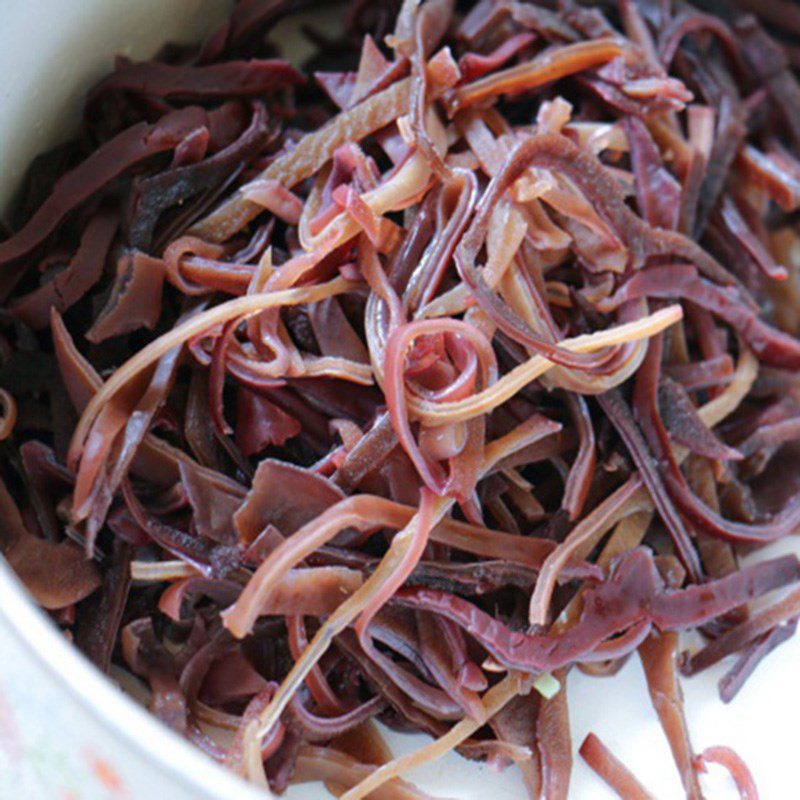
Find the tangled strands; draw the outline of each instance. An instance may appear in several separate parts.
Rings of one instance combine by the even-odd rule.
[[[542,356],[535,356],[516,366],[490,386],[463,400],[442,401],[435,403],[412,395],[407,399],[414,416],[432,425],[459,422],[490,411],[500,406],[533,381],[544,375],[555,366],[553,362]],[[617,345],[646,339],[675,324],[682,316],[682,310],[675,305],[655,312],[640,320],[562,341],[560,347],[565,350],[578,353],[590,353]]]
[[[678,674],[691,675],[736,654],[719,690],[726,703],[797,627],[799,564],[792,555],[740,567],[742,549],[790,536],[800,526],[800,382],[800,231],[800,125],[793,15],[781,7],[781,44],[726,0],[696,8],[632,0],[590,9],[573,3],[432,0],[350,5],[342,33],[310,34],[314,52],[301,71],[279,57],[272,26],[308,3],[246,0],[201,47],[167,48],[151,62],[123,61],[89,93],[79,138],[34,163],[10,236],[1,242],[0,395],[0,548],[34,596],[85,653],[179,733],[269,793],[317,779],[348,800],[369,796],[403,800],[427,796],[401,779],[406,770],[450,752],[520,769],[531,796],[566,797],[570,781],[569,673],[613,674],[636,652],[688,797],[702,797],[699,774],[708,762],[726,766],[744,798],[755,797],[754,779],[728,747],[692,748],[682,704]],[[602,780],[631,797],[650,795],[595,736],[580,751]],[[421,751],[394,759],[374,721],[433,737]],[[695,652],[679,654],[678,632],[689,629],[709,640]],[[747,4],[768,26],[776,24],[773,4]],[[772,603],[762,596],[784,586],[791,590]]]
[[[450,385],[436,393],[442,400],[454,399],[470,393],[474,386],[491,384],[496,380],[497,370],[495,355],[488,340],[477,329],[465,322],[457,320],[422,320],[396,327],[389,336],[385,353],[384,390],[393,425],[402,445],[430,490],[439,495],[449,494],[452,479],[445,478],[437,464],[428,461],[415,443],[408,418],[405,400],[404,364],[407,350],[416,338],[429,334],[443,336],[445,349],[450,345],[454,362],[462,372]],[[465,353],[463,343],[468,343],[472,353]]]
[[[404,571],[401,567],[408,557],[421,556],[420,543],[424,543],[433,527],[441,522],[453,503],[452,498],[431,498],[415,513],[393,539],[388,552],[366,583],[331,615],[295,664],[273,699],[261,716],[260,735],[265,735],[272,728],[294,692],[332,642],[335,635],[361,614],[365,626],[377,610],[385,591],[414,566],[411,562]],[[543,422],[534,429],[512,433],[494,443],[494,447],[485,449],[483,461],[483,472],[524,444],[530,444],[551,432],[551,427]],[[357,513],[350,517],[338,509],[320,526],[316,520],[310,529],[284,550],[286,561],[297,561],[296,547],[307,539],[311,530],[320,541],[326,541],[347,525],[364,525],[366,520]],[[281,553],[277,553],[264,565],[253,596],[243,596],[237,606],[251,621],[258,612],[259,587],[269,587],[271,569],[279,570]],[[247,625],[229,617],[225,623],[234,633],[241,636],[247,631]],[[307,546],[313,546],[317,540],[312,539]],[[363,505],[371,504],[368,498]]]
[[[120,368],[112,376],[92,398],[86,407],[75,429],[70,447],[69,462],[76,465],[80,459],[80,452],[91,426],[103,407],[119,391],[171,350],[203,334],[216,325],[258,314],[266,309],[317,301],[343,293],[352,285],[342,278],[336,278],[326,284],[305,288],[250,295],[228,301],[193,317],[141,350]]]

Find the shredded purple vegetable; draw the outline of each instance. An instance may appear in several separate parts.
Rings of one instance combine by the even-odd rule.
[[[727,767],[744,798],[757,798],[755,782],[740,758],[724,745],[695,750],[689,738],[679,679],[735,655],[719,693],[729,703],[771,651],[793,635],[800,615],[800,560],[790,555],[741,567],[741,555],[800,531],[800,83],[800,10],[785,0],[530,2],[504,0],[349,3],[340,34],[304,25],[314,53],[304,65],[287,62],[274,24],[316,5],[312,0],[239,0],[226,24],[197,47],[166,46],[151,62],[119,61],[89,92],[77,137],[31,165],[7,239],[0,241],[0,516],[0,548],[36,600],[90,660],[140,695],[155,715],[230,769],[278,794],[294,782],[320,780],[344,797],[423,798],[402,773],[453,748],[468,758],[520,769],[531,797],[568,798],[572,759],[568,711],[569,672],[612,675],[636,652],[688,798],[704,797],[698,774],[711,761]],[[596,737],[589,736],[580,755],[623,798],[652,796]],[[437,740],[414,755],[394,759],[374,721]],[[679,635],[690,630],[705,636],[704,647],[681,654]]]

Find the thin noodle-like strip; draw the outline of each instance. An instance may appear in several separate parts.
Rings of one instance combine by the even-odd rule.
[[[601,39],[587,42],[581,42],[546,51],[529,62],[496,72],[456,90],[453,105],[454,110],[464,108],[499,94],[526,91],[566,76],[603,64],[625,53],[626,47],[622,42],[609,39]]]
[[[508,400],[524,387],[554,366],[552,362],[541,356],[534,356],[507,373],[494,384],[475,395],[460,401],[436,404],[423,401],[409,393],[408,406],[414,417],[430,425],[436,425],[467,420],[487,413]],[[640,320],[562,341],[558,346],[576,353],[587,353],[607,347],[648,338],[664,330],[682,318],[682,308],[676,305],[655,312]]]
[[[341,796],[341,800],[360,800],[388,781],[409,770],[441,757],[463,742],[482,726],[483,722],[466,717],[450,729],[447,734],[419,749],[379,767],[360,783]],[[499,712],[506,704],[519,694],[525,679],[512,672],[489,690],[482,697],[485,719],[489,719]]]

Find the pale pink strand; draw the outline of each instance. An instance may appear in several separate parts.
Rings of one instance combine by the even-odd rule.
[[[744,761],[734,750],[726,746],[713,746],[705,749],[697,758],[697,765],[698,771],[705,772],[707,763],[716,763],[726,769],[735,783],[742,800],[759,800],[759,793],[752,774]]]
[[[415,320],[395,329],[388,338],[384,358],[384,392],[393,427],[404,449],[427,486],[436,494],[441,496],[445,490],[445,476],[440,465],[430,463],[421,452],[414,438],[408,416],[404,372],[406,351],[416,337],[426,334],[452,333],[462,336],[472,344],[485,366],[485,385],[490,385],[496,378],[496,360],[494,351],[484,335],[468,323],[453,319]]]
[[[618,520],[621,514],[626,515],[639,509],[634,504],[642,485],[641,480],[636,474],[601,503],[577,525],[546,559],[540,571],[529,605],[529,622],[542,625],[547,622],[547,614],[559,574],[565,565],[574,557],[577,550],[601,528],[608,528]]]
[[[358,266],[360,271],[370,288],[387,305],[389,312],[389,328],[394,329],[405,321],[405,317],[400,299],[381,265],[376,249],[366,236],[362,235],[359,239],[358,256]]]
[[[363,646],[369,646],[367,629],[371,621],[381,608],[402,585],[417,565],[425,550],[434,522],[434,494],[424,487],[420,491],[420,504],[414,527],[411,533],[411,541],[408,548],[403,554],[400,561],[389,579],[385,581],[364,608],[354,626],[356,632]]]

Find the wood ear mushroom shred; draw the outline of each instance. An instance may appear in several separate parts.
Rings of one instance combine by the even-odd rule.
[[[320,781],[345,800],[425,798],[404,772],[450,752],[521,772],[530,797],[568,798],[572,763],[568,710],[570,672],[612,675],[636,652],[687,798],[703,798],[702,772],[712,763],[727,768],[743,799],[757,799],[756,783],[742,759],[722,742],[690,741],[679,680],[736,654],[719,692],[727,702],[793,632],[800,617],[800,561],[793,555],[740,566],[740,555],[800,530],[800,339],[800,234],[795,213],[800,203],[800,12],[790,3],[733,1],[583,3],[497,0],[351,4],[340,32],[311,33],[308,61],[292,64],[274,25],[317,3],[300,0],[239,0],[227,22],[199,46],[169,46],[148,62],[119,61],[89,92],[76,141],[34,161],[11,232],[0,244],[0,508],[0,549],[33,596],[96,665],[128,684],[146,683],[153,713],[270,796],[297,782]],[[592,733],[579,749],[585,761],[621,798],[651,798],[650,790]],[[433,737],[417,751],[397,758],[383,745],[376,723]],[[695,652],[682,652],[682,632],[706,637]]]

